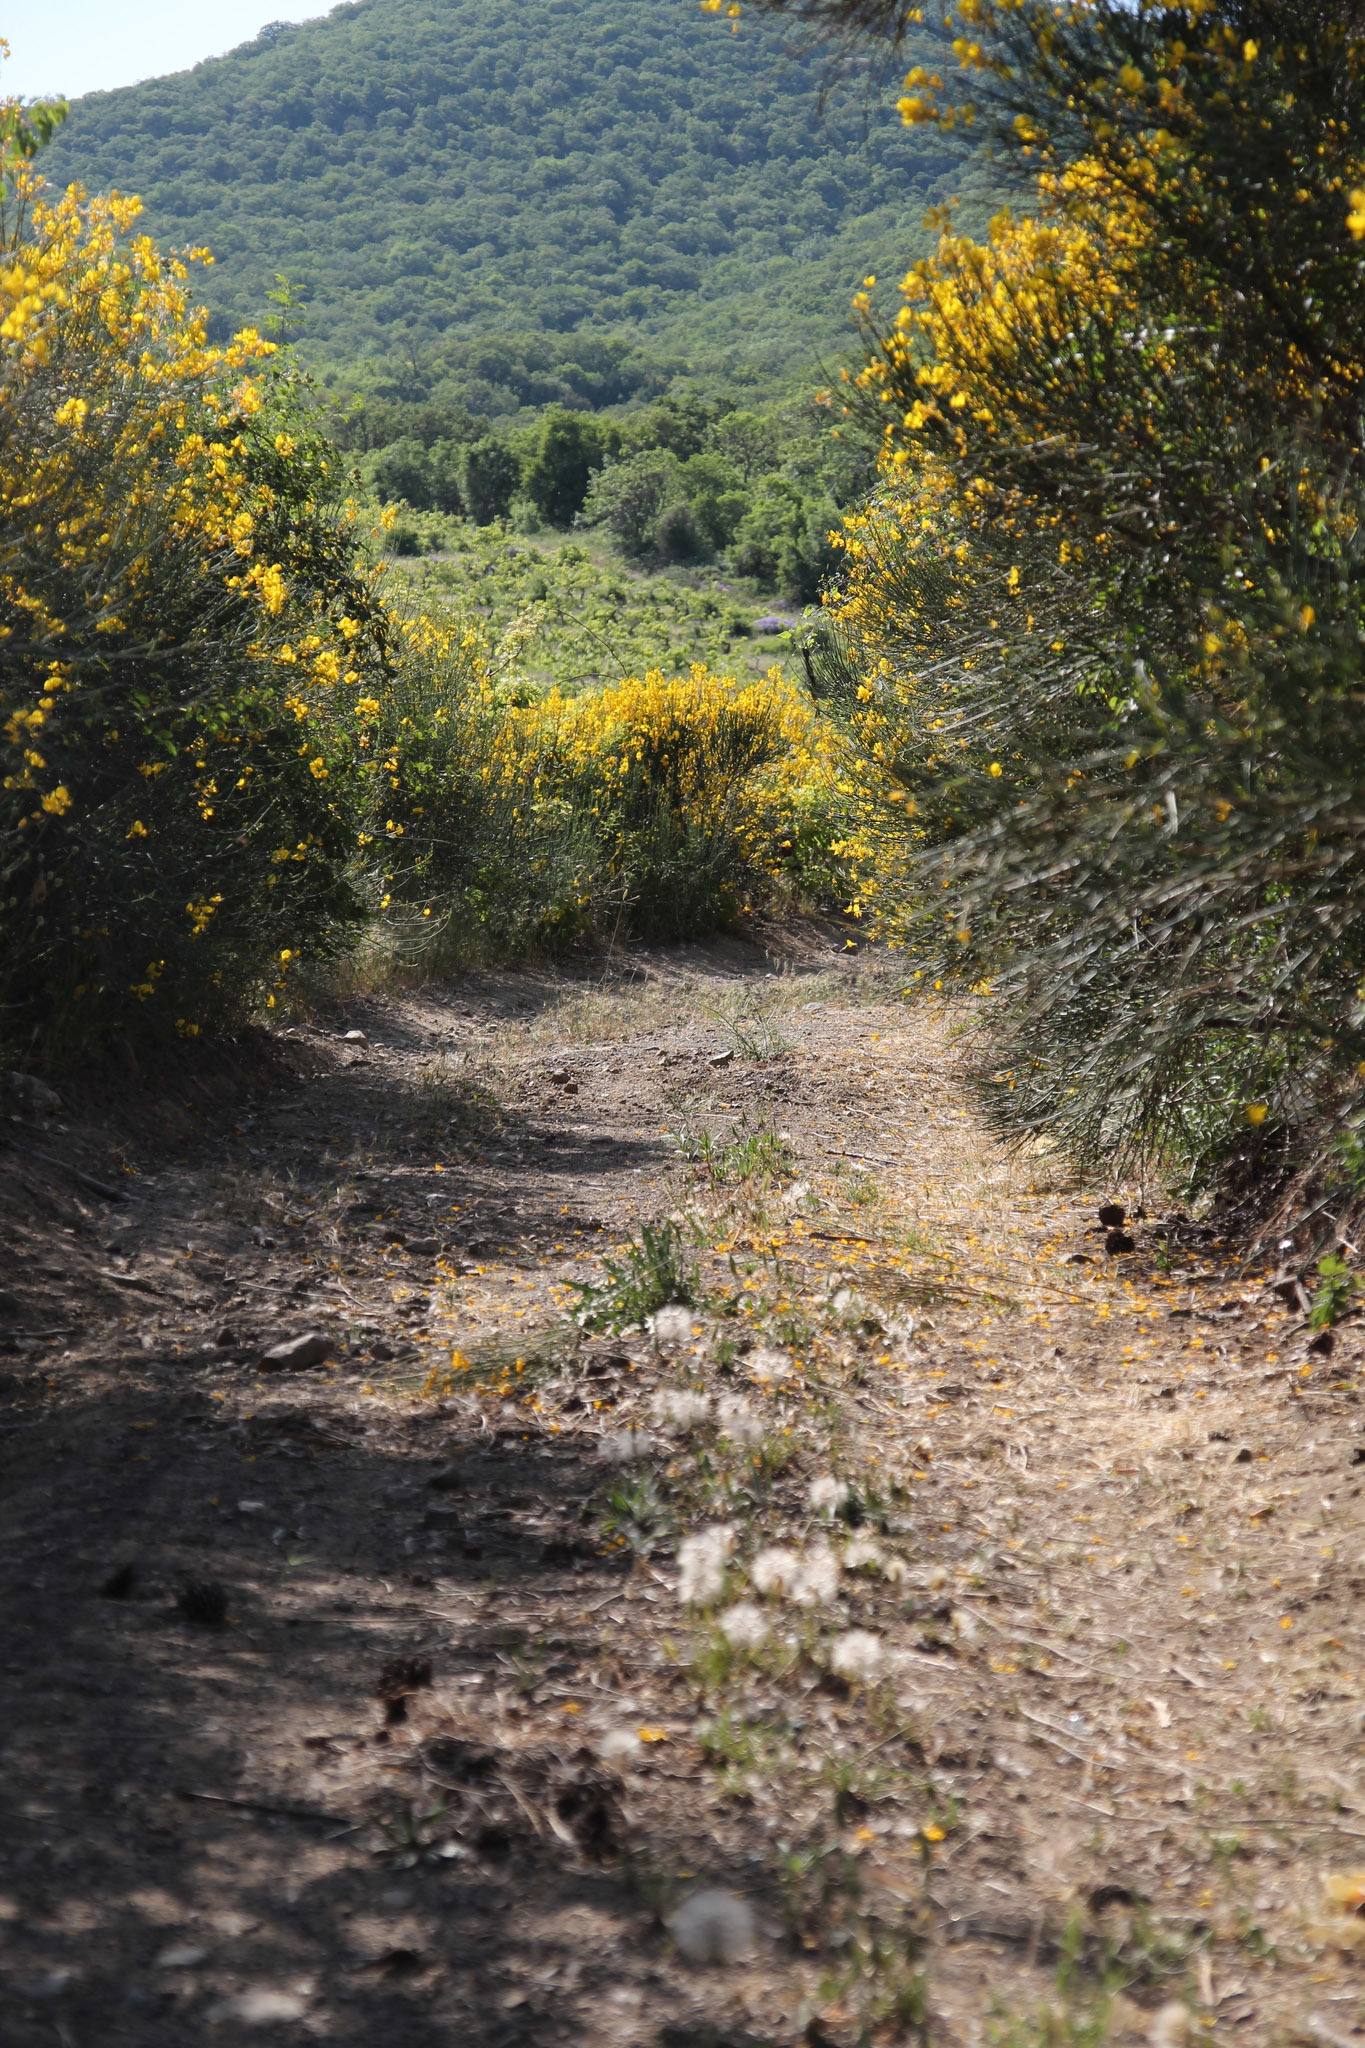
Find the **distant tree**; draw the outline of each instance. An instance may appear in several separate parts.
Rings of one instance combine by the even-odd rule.
[[[748,410],[735,410],[724,414],[712,424],[706,438],[706,446],[717,453],[735,470],[747,486],[756,476],[776,468],[776,436],[773,423]]]
[[[638,447],[660,447],[668,449],[682,460],[698,453],[708,442],[716,409],[714,403],[692,394],[669,397],[641,411],[631,423],[629,438]]]
[[[728,461],[718,454],[704,452],[693,455],[683,466],[687,502],[692,509],[699,531],[710,550],[717,550],[729,545],[750,503],[748,493],[740,488],[740,478]]]
[[[653,553],[657,543],[657,523],[666,506],[681,500],[685,494],[683,466],[667,448],[651,448],[601,469],[594,478],[583,507],[584,523],[605,525],[625,553],[638,559]]]
[[[512,497],[520,481],[520,467],[514,454],[505,442],[489,435],[464,449],[460,473],[460,488],[466,513],[477,525],[485,526],[507,515]]]
[[[523,481],[526,492],[543,518],[555,526],[568,527],[583,507],[594,471],[601,467],[607,455],[608,437],[602,425],[587,415],[552,406],[545,415],[536,449]]]
[[[659,518],[657,530],[657,545],[660,558],[667,562],[683,562],[695,560],[706,551],[705,542],[692,506],[684,502],[669,506]]]
[[[431,509],[433,502],[432,476],[426,450],[416,438],[404,437],[379,450],[369,463],[373,488],[383,503],[402,501],[419,510]]]
[[[839,524],[839,514],[833,502],[823,497],[808,498],[795,483],[780,477],[764,478],[762,485],[739,527],[732,559],[735,570],[799,603],[815,603],[838,560],[828,536]]]
[[[452,516],[460,516],[465,510],[462,482],[466,449],[460,442],[446,438],[435,442],[428,452],[427,463],[432,505],[437,510]]]

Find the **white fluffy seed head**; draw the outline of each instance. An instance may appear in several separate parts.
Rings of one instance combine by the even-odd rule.
[[[683,1433],[696,1428],[707,1422],[711,1412],[711,1401],[707,1395],[681,1390],[667,1390],[656,1393],[651,1405],[652,1414],[659,1426]]]
[[[811,1482],[808,1489],[808,1501],[812,1511],[831,1516],[840,1509],[848,1499],[850,1491],[848,1484],[832,1475],[826,1474],[818,1477]]]
[[[758,1443],[765,1433],[763,1421],[740,1395],[723,1395],[717,1402],[716,1415],[718,1425],[723,1433],[739,1444]]]
[[[768,1625],[760,1609],[753,1602],[739,1602],[723,1612],[719,1618],[720,1629],[733,1648],[740,1650],[756,1649],[768,1636]]]
[[[882,1639],[874,1633],[864,1630],[850,1630],[835,1639],[830,1652],[830,1668],[838,1676],[852,1684],[871,1685],[879,1680],[885,1668],[885,1652]]]
[[[690,1308],[677,1304],[669,1304],[656,1311],[649,1323],[656,1348],[663,1350],[678,1349],[690,1343],[693,1333],[693,1316]]]
[[[881,1571],[885,1563],[884,1555],[879,1545],[869,1538],[860,1537],[849,1543],[844,1549],[842,1561],[845,1570],[851,1571],[866,1570]]]
[[[753,1586],[762,1595],[781,1595],[789,1592],[800,1573],[801,1561],[795,1552],[782,1546],[770,1546],[756,1553],[752,1563],[750,1575]]]
[[[606,1434],[599,1441],[596,1454],[604,1462],[618,1464],[633,1462],[645,1456],[652,1446],[652,1440],[645,1430],[633,1426],[622,1430]]]
[[[735,1533],[731,1524],[711,1525],[684,1539],[680,1545],[678,1556],[679,1573],[678,1594],[684,1604],[702,1606],[713,1605],[723,1592],[726,1563],[733,1547]]]
[[[797,1576],[790,1588],[790,1596],[797,1605],[804,1607],[829,1606],[837,1597],[839,1582],[839,1563],[833,1552],[825,1546],[813,1546],[802,1554]]]
[[[980,1625],[975,1616],[968,1609],[954,1608],[951,1615],[952,1624],[959,1639],[969,1647],[975,1647],[980,1643],[982,1633]]]
[[[949,1572],[943,1565],[938,1565],[931,1568],[927,1574],[925,1582],[928,1590],[933,1591],[939,1591],[946,1587],[949,1581]]]
[[[693,1894],[674,1912],[669,1925],[679,1949],[688,1961],[706,1964],[729,1964],[742,1960],[753,1948],[755,1925],[752,1910],[745,1901],[732,1892],[718,1888],[709,1888]]]
[[[640,1760],[641,1747],[637,1733],[632,1729],[619,1728],[608,1731],[599,1741],[597,1747],[599,1756],[609,1764],[631,1767]]]
[[[748,1358],[748,1368],[751,1378],[757,1383],[765,1385],[789,1379],[793,1366],[789,1354],[776,1346],[760,1346]]]
[[[1191,2019],[1188,2009],[1176,2001],[1170,2001],[1159,2008],[1152,2021],[1148,2038],[1152,2048],[1184,2048],[1190,2037]]]

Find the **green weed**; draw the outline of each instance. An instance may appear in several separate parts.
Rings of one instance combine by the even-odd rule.
[[[701,1168],[713,1189],[728,1185],[771,1184],[791,1174],[796,1158],[789,1139],[768,1124],[750,1126],[743,1120],[732,1125],[728,1140],[720,1144],[706,1127],[685,1128],[676,1140],[681,1158]]]
[[[784,1055],[790,1048],[778,1029],[775,1019],[777,1005],[775,999],[759,996],[747,986],[733,996],[724,999],[707,1012],[721,1025],[731,1050],[746,1060],[764,1061]]]
[[[604,1537],[617,1539],[639,1557],[646,1557],[674,1534],[674,1519],[653,1475],[646,1473],[632,1483],[623,1483],[609,1490],[601,1526]]]
[[[1355,1277],[1338,1254],[1328,1254],[1318,1261],[1319,1283],[1312,1300],[1309,1318],[1310,1325],[1315,1331],[1329,1328],[1342,1318],[1350,1304],[1356,1288]]]
[[[692,1305],[696,1300],[696,1270],[686,1253],[682,1229],[670,1219],[656,1225],[642,1224],[638,1241],[630,1240],[622,1257],[603,1260],[606,1278],[600,1283],[575,1283],[580,1296],[577,1318],[582,1327],[614,1334],[643,1323],[655,1311],[670,1304]]]

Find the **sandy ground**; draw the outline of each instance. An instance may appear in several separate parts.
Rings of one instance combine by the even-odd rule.
[[[1329,1352],[1309,1352],[1302,1315],[1149,1189],[1133,1253],[1108,1255],[1096,1205],[1144,1190],[1076,1188],[1053,1157],[1007,1158],[982,1131],[970,1085],[972,1021],[905,999],[892,968],[812,926],[568,973],[511,972],[354,1004],[312,1028],[146,1075],[88,1077],[0,1122],[0,1395],[5,1653],[0,1670],[0,2039],[10,2048],[316,2039],[356,2045],[635,2044],[674,2048],[871,2042],[1352,2041],[1365,2029],[1365,1802],[1361,1782],[1361,1338],[1348,1318]],[[691,1310],[633,1328],[607,1273],[642,1224],[672,1217]],[[279,1366],[269,1349],[312,1333],[314,1363]]]

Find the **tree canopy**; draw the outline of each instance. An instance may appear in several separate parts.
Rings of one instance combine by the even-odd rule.
[[[856,90],[821,101],[821,61],[789,52],[785,30],[756,22],[734,38],[675,0],[359,0],[304,25],[273,25],[234,52],[183,73],[79,100],[44,161],[50,179],[139,193],[158,241],[208,243],[217,261],[204,289],[222,331],[260,316],[277,272],[308,302],[301,340],[314,361],[403,353],[463,334],[617,332],[669,337],[675,345],[774,368],[807,366],[845,330],[848,298],[868,267],[904,264],[907,233],[949,162],[940,137],[906,132],[889,102],[869,108]]]

